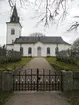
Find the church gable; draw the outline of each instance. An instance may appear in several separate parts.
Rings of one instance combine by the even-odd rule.
[[[34,44],[37,46],[42,46],[43,44],[43,43],[39,41]]]

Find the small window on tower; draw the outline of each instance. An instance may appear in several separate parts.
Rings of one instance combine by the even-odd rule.
[[[11,29],[11,35],[14,35],[15,34],[15,30],[13,29]]]

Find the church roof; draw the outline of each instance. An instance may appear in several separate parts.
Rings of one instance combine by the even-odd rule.
[[[13,23],[19,23],[19,19],[17,11],[16,6],[14,6],[12,15],[10,19],[10,22]]]
[[[62,39],[61,37],[57,37],[45,36],[39,36],[41,37],[37,36],[39,37],[29,36],[25,36],[27,37],[22,36],[18,38],[17,37],[14,43],[19,44],[23,43],[21,44],[29,43],[37,43],[38,42],[47,43],[60,44],[66,44],[71,45],[69,44]]]

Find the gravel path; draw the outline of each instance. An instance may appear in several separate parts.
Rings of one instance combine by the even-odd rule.
[[[30,69],[36,68],[34,69],[38,68],[41,69],[45,69],[54,70],[52,66],[50,65],[46,59],[42,58],[33,58],[30,62],[29,61],[25,67],[23,68],[27,69],[31,68]]]
[[[21,92],[17,93],[19,92],[15,92],[15,94],[12,94],[14,95],[10,98],[9,99],[6,103],[5,105],[69,105],[64,98],[63,99],[60,95],[59,96],[57,92],[23,92],[25,93]]]

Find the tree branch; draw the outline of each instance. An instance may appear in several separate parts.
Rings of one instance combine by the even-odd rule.
[[[69,32],[73,30],[77,30],[77,29],[79,26],[79,22],[75,22],[72,26],[71,24],[71,27],[66,31]]]

